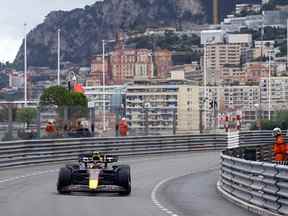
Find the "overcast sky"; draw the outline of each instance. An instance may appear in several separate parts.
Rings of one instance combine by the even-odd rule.
[[[1,0],[0,15],[0,62],[13,61],[16,55],[24,35],[24,23],[26,22],[28,31],[32,29],[43,21],[45,17],[50,11],[55,10],[68,10],[76,8],[82,8],[86,5],[93,4],[97,0],[19,0],[15,1],[9,0]]]

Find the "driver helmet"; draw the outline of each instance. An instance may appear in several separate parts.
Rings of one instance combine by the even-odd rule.
[[[102,161],[102,156],[100,152],[93,152],[92,159],[95,161]]]
[[[272,134],[274,137],[275,137],[282,134],[282,133],[281,129],[277,127],[278,128],[274,128]]]

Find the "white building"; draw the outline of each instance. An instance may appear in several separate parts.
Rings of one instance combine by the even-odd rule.
[[[263,11],[264,21],[264,25],[267,26],[278,27],[282,28],[286,28],[287,24],[288,15],[288,11],[282,11],[277,10],[273,11]]]
[[[24,72],[19,72],[13,71],[13,72],[9,74],[9,87],[14,88],[12,87],[19,88],[24,88]]]
[[[174,129],[177,133],[199,131],[199,87],[185,84],[178,85],[168,83],[153,83],[129,85],[127,88],[126,97],[126,115],[130,130],[136,134],[143,133],[147,130],[149,134],[172,134]]]
[[[274,49],[275,43],[275,41],[273,40],[265,40],[261,41],[254,41],[255,47],[256,48],[266,47],[270,49]]]
[[[242,12],[252,12],[259,13],[261,10],[261,5],[259,4],[236,4],[236,8],[235,12],[236,14],[241,15]]]
[[[207,45],[207,43],[211,44],[212,42],[212,44],[223,43],[224,41],[224,39],[225,31],[221,30],[203,30],[205,31],[201,31],[201,43],[203,46],[206,42]]]
[[[226,17],[228,18],[224,18],[224,20],[221,24],[221,29],[227,32],[232,32],[239,31],[243,28],[247,28],[257,30],[262,26],[263,20],[263,16],[261,15],[253,15],[242,17],[236,17],[232,15],[230,15]]]
[[[91,107],[95,107],[95,111],[98,112],[103,112],[103,103],[105,100],[105,104],[106,112],[110,112],[114,103],[121,103],[120,99],[121,95],[125,94],[126,88],[126,86],[118,85],[111,85],[107,86],[106,85],[103,89],[103,86],[88,86],[84,87],[85,91],[85,95],[87,96],[89,103]]]
[[[288,77],[271,77],[271,82],[270,86],[271,90],[270,89],[271,103],[271,111],[275,111],[288,110]],[[267,115],[269,104],[269,84],[268,77],[264,78],[262,78],[260,82],[261,98],[262,112],[266,113],[265,114],[265,118]]]
[[[252,37],[252,35],[250,34],[227,34],[226,38],[226,42],[230,44],[230,43],[234,44],[232,43],[239,44],[247,44],[249,48],[250,47],[251,47],[253,42]]]

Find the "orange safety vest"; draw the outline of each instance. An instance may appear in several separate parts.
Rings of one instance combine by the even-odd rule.
[[[52,124],[48,124],[46,127],[46,129],[45,129],[47,133],[54,133],[55,131],[55,129],[53,125]]]
[[[121,120],[119,124],[119,131],[121,136],[127,136],[128,132],[128,125],[126,121],[125,120]]]
[[[286,153],[288,149],[288,147],[285,142],[284,137],[282,135],[278,135],[277,137],[276,135],[276,138],[273,149],[275,154],[275,160],[278,161],[284,161],[286,158]]]

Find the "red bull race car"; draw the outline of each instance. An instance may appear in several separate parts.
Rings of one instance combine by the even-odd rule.
[[[79,164],[68,164],[60,169],[57,184],[57,191],[61,194],[68,194],[72,192],[105,192],[118,193],[121,195],[129,195],[131,192],[131,184],[130,167],[127,165],[110,165],[113,163],[117,162],[118,158],[111,155],[107,155],[96,152],[91,153],[79,155]]]

